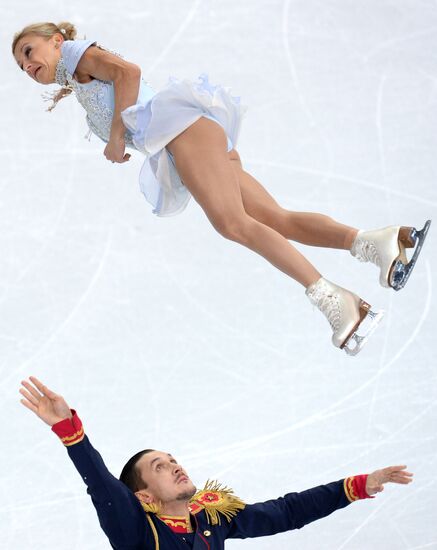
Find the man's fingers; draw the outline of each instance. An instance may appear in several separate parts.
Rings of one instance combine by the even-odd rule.
[[[393,483],[407,484],[413,481],[413,474],[409,472],[403,472],[397,475],[395,474],[391,477],[390,481],[395,482]]]
[[[40,393],[28,382],[24,380],[23,379],[22,384],[28,391],[28,392],[32,394],[34,398],[38,401],[42,397]]]
[[[392,481],[395,475],[402,475],[403,471],[406,469],[406,465],[399,465],[397,466],[392,466],[382,469],[381,473],[384,480],[384,482]]]
[[[382,471],[383,482],[386,483],[388,482],[404,484],[410,483],[412,481],[413,473],[406,471],[407,465],[399,465],[397,466],[393,466],[385,468]]]
[[[19,392],[25,399],[36,407],[38,406],[39,400],[37,399],[31,394],[23,388],[20,388]]]
[[[20,402],[27,408],[33,412],[37,414],[38,411],[36,407],[29,402],[24,399],[21,399]]]
[[[405,465],[401,465],[397,466],[393,466],[389,467],[383,469],[383,472],[387,474],[392,474],[390,473],[401,471],[406,469],[408,467]]]
[[[33,376],[29,376],[29,378],[31,381],[36,387],[36,388],[42,392],[42,390],[44,386],[42,382],[40,380]]]
[[[39,391],[50,399],[54,399],[57,395],[35,377],[31,376],[29,378]]]

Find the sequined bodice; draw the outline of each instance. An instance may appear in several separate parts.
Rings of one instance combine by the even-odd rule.
[[[114,109],[114,88],[112,82],[94,79],[87,83],[81,83],[75,80],[71,74],[67,70],[62,56],[57,64],[56,73],[56,82],[62,86],[68,88],[74,92],[79,102],[85,110],[87,114],[86,119],[88,126],[91,131],[105,142],[109,141],[111,127]],[[127,147],[134,147],[131,132],[126,129],[125,136],[125,142]],[[150,90],[144,81],[141,81],[140,88],[140,95],[143,88]]]

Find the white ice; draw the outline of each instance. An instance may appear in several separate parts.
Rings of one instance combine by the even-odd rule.
[[[31,21],[75,21],[80,32],[141,65],[148,82],[159,89],[171,74],[185,79],[207,71],[212,82],[224,84],[249,107],[238,145],[244,164],[286,208],[324,212],[345,223],[368,229],[394,224],[422,226],[427,218],[437,218],[437,4],[435,0],[294,0],[211,0],[126,2],[26,0],[0,5],[1,51],[0,338],[1,367],[0,548],[7,550],[90,550],[109,548],[83,483],[51,430],[19,404],[19,381],[32,373],[61,393],[79,411],[89,437],[115,475],[133,452],[149,447],[172,451],[200,487],[207,478],[219,478],[247,502],[259,501],[393,464],[406,464],[416,477],[411,486],[389,486],[376,499],[357,503],[299,531],[262,539],[229,542],[230,549],[415,550],[437,548],[437,487],[436,242],[434,225],[408,286],[400,294],[379,287],[376,267],[357,263],[347,252],[300,247],[328,278],[355,291],[387,316],[359,357],[351,358],[331,346],[329,325],[308,302],[301,287],[254,254],[218,236],[194,200],[182,215],[168,219],[155,218],[139,191],[136,176],[143,160],[139,154],[124,166],[107,163],[100,140],[85,141],[85,115],[72,97],[62,101],[52,114],[46,113],[40,94],[45,90],[18,71],[10,52],[11,35]]]

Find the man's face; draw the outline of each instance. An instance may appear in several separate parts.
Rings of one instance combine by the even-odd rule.
[[[189,500],[196,493],[196,488],[185,471],[170,454],[158,451],[153,451],[144,455],[136,464],[137,470],[143,480],[147,486],[147,488],[137,493],[137,497],[141,495],[141,499],[150,503],[152,502],[166,504],[177,501]]]

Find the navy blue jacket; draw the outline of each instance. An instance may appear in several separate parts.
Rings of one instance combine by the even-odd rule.
[[[155,515],[144,511],[136,496],[120,481],[109,472],[100,455],[93,447],[86,435],[81,434],[82,440],[67,447],[69,456],[86,484],[101,525],[113,548],[120,550],[187,550],[188,546],[161,520]],[[300,528],[309,523],[324,517],[350,504],[351,500],[346,494],[348,481],[354,478],[339,481],[320,486],[297,493],[288,493],[283,497],[256,504],[247,505],[229,521],[222,516],[220,525],[210,524],[204,509],[192,516],[192,522],[195,530],[193,550],[224,550],[225,539],[232,538],[260,537]]]

